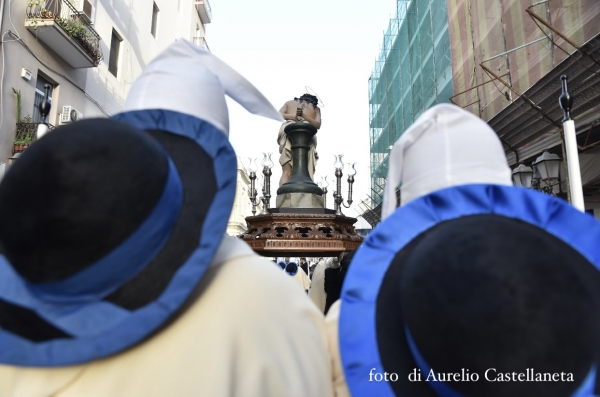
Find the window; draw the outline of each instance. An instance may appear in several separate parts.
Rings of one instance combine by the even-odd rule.
[[[33,114],[32,121],[35,123],[39,123],[43,121],[39,109],[39,104],[45,100],[45,91],[44,87],[47,83],[51,86],[49,93],[49,97],[50,103],[52,100],[52,95],[54,87],[49,81],[39,74],[38,73],[36,84],[34,102],[34,106],[32,114]]]
[[[156,39],[157,35],[157,31],[158,19],[159,9],[156,4],[157,3],[153,3],[152,23],[151,28],[151,33]]]
[[[122,39],[113,28],[112,33],[110,51],[108,70],[116,77],[117,77],[120,48],[120,44]]]

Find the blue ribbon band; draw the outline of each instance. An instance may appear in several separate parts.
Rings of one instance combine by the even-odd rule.
[[[168,158],[169,167],[167,180],[160,198],[151,213],[135,232],[128,237],[124,242],[104,257],[81,271],[65,279],[49,283],[25,283],[31,293],[48,302],[63,303],[81,303],[95,301],[106,296],[118,288],[137,274],[151,261],[162,248],[168,239],[179,215],[183,200],[183,188],[175,166],[170,158]]]

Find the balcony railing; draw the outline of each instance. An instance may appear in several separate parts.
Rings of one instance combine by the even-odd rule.
[[[33,142],[37,139],[37,130],[39,123],[22,122],[20,123],[16,123],[16,132],[15,139],[13,142],[13,154],[22,151],[26,148]],[[48,125],[50,131],[56,128],[52,125]]]
[[[210,51],[210,48],[209,48],[207,43],[205,37],[195,36],[192,41],[193,41],[193,43]]]
[[[37,36],[75,68],[98,66],[103,57],[100,45],[100,36],[91,26],[82,12],[77,11],[71,3],[65,0],[43,0],[39,1],[30,1],[26,9],[26,17],[25,26]],[[81,55],[75,54],[73,47],[84,55],[86,59],[81,59]],[[74,43],[64,43],[67,36]]]

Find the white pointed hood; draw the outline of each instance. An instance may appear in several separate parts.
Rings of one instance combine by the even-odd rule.
[[[244,107],[249,112],[276,120],[284,121],[279,113],[264,96],[246,79],[210,52],[181,38],[156,57],[143,71],[141,75],[134,83],[129,93],[124,106],[124,112],[148,109],[165,109],[187,114],[209,122],[225,134],[229,135],[229,119],[225,96],[227,95]]]
[[[401,206],[417,198],[437,190],[453,186],[468,184],[488,184],[511,185],[511,173],[500,141],[496,134],[487,123],[470,113],[456,106],[448,104],[441,104],[433,107],[422,114],[394,145],[390,153],[389,169],[382,208],[382,220],[396,210],[396,197],[395,190],[401,183]]]

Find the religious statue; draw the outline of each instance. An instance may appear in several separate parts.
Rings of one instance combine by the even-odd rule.
[[[292,158],[291,143],[284,131],[286,126],[292,123],[299,122],[307,122],[319,129],[321,125],[321,115],[317,97],[309,94],[304,94],[299,98],[294,98],[293,100],[287,101],[279,111],[286,121],[282,125],[279,132],[277,140],[279,147],[280,156],[279,161],[282,167],[282,175],[279,184],[280,187],[289,179],[292,172]],[[312,180],[314,174],[318,155],[316,151],[317,140],[315,135],[312,139],[308,155],[308,172]]]

